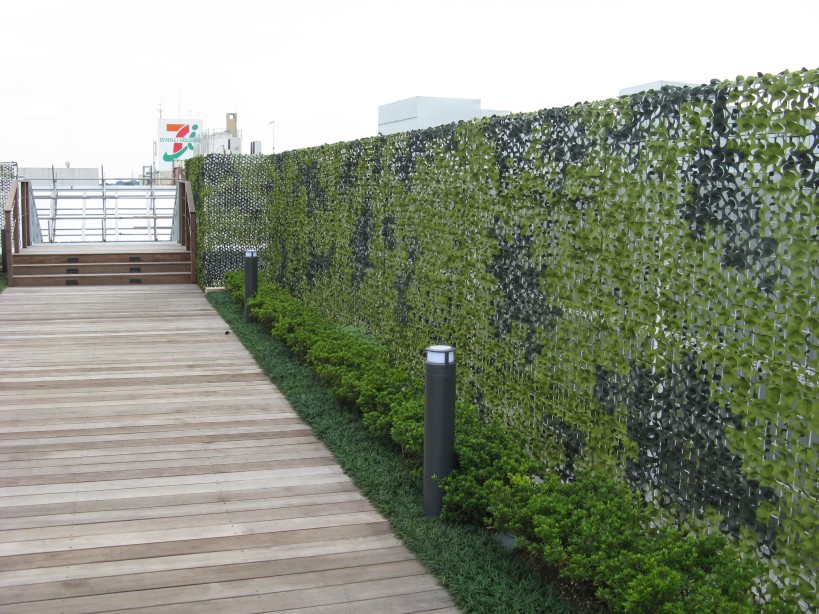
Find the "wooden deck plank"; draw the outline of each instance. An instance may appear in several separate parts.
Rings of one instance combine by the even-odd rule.
[[[391,530],[387,521],[370,523],[334,526],[234,536],[114,546],[76,550],[65,550],[46,553],[34,553],[4,557],[3,568],[9,571],[36,568],[43,568],[116,561],[128,561],[186,554],[207,553],[218,561],[224,552],[232,550],[242,550],[255,547],[265,547],[349,538],[390,534]]]
[[[76,447],[62,450],[35,450],[26,452],[0,453],[0,460],[17,460],[71,458],[79,457],[90,460],[98,456],[102,457],[119,454],[149,454],[157,452],[177,452],[203,450],[219,450],[227,448],[246,448],[268,446],[273,446],[277,449],[287,449],[291,446],[306,443],[311,443],[316,440],[308,433],[278,438],[274,441],[262,439],[253,439],[209,441],[204,444],[200,443],[194,443],[164,442],[160,445],[117,446],[113,448],[84,449]]]
[[[236,607],[257,603],[261,600],[279,601],[293,596],[293,593],[320,592],[342,594],[345,601],[352,600],[349,590],[353,582],[365,596],[387,590],[391,593],[416,592],[418,588],[434,586],[418,562],[411,560],[311,572],[294,573],[242,580],[212,582],[193,585],[119,592],[33,602],[39,614],[82,614],[121,608],[123,599],[136,609],[150,608],[154,612],[175,611],[182,605],[189,613],[191,607],[208,607],[200,602],[216,603],[221,606],[219,611],[237,611]],[[3,607],[5,614],[30,613],[25,607],[32,607],[31,602],[20,604],[11,604]],[[229,609],[223,609],[228,603],[237,604]]]
[[[85,490],[78,488],[77,484],[117,483],[156,478],[188,478],[192,476],[211,475],[215,473],[220,475],[231,474],[235,475],[268,470],[271,465],[268,461],[254,462],[244,461],[227,463],[212,462],[208,465],[200,466],[186,466],[158,467],[141,469],[89,472],[73,472],[67,475],[29,476],[17,476],[0,479],[0,487],[12,488],[21,485],[28,487],[32,485],[42,486],[46,489],[68,483],[73,485],[72,491]],[[325,466],[333,461],[332,456],[326,455],[319,457],[287,459],[280,459],[274,464],[278,468],[300,468],[312,466]]]
[[[19,585],[0,594],[0,605],[30,602],[52,599],[55,593],[61,594],[63,599],[105,594],[195,586],[199,584],[248,580],[299,573],[323,571],[366,565],[376,565],[408,561],[412,555],[403,548],[395,547],[323,555],[293,556],[302,553],[297,551],[284,560],[238,561],[220,565],[210,565],[203,567],[183,567],[175,569],[164,568],[160,571],[122,574],[94,577],[93,582],[76,580],[67,582],[63,580]]]
[[[119,446],[111,450],[103,449],[93,450],[73,449],[51,452],[47,454],[36,451],[24,454],[8,454],[0,457],[3,466],[8,468],[21,467],[44,467],[52,465],[70,466],[103,463],[137,462],[147,460],[225,457],[244,453],[253,454],[265,451],[284,454],[290,451],[316,449],[317,443],[309,436],[278,439],[275,446],[271,446],[265,439],[243,440],[240,447],[234,442],[214,442],[204,446],[192,444],[187,445],[141,446]]]
[[[155,453],[150,455],[118,455],[107,457],[99,457],[91,467],[89,459],[78,459],[89,461],[75,464],[64,459],[57,461],[11,461],[0,464],[4,469],[0,469],[0,484],[4,484],[3,478],[30,476],[58,476],[66,474],[87,474],[99,472],[118,472],[157,468],[197,468],[201,466],[210,466],[213,462],[213,457],[192,453],[182,456],[175,454],[176,458],[169,458],[169,454],[161,455]],[[223,463],[232,462],[231,456],[238,456],[235,462],[242,464],[311,458],[332,458],[326,450],[306,444],[307,449],[292,449],[282,452],[266,449],[257,453],[245,447],[231,450],[222,450],[218,459]]]
[[[432,579],[421,575],[344,583],[328,586],[289,591],[275,591],[240,597],[215,599],[209,603],[220,612],[229,612],[237,614],[254,614],[260,612],[274,612],[297,608],[312,608],[334,604],[345,607],[347,612],[360,612],[356,604],[384,597],[410,596],[422,592],[432,592],[440,589]],[[189,614],[191,606],[190,602],[133,609],[134,612],[153,612],[157,614]]]
[[[371,612],[381,614],[402,614],[422,612],[432,614],[454,614],[458,612],[457,608],[451,607],[445,607],[450,601],[448,594],[443,590],[438,591],[426,591],[404,595],[361,600],[339,604],[282,610],[265,610],[265,612],[277,612],[281,614],[348,614],[352,612]]]
[[[252,490],[270,485],[272,480],[268,477],[253,479],[221,481],[214,476],[211,480],[192,481],[182,484],[175,483],[158,486],[143,482],[140,486],[133,485],[90,491],[76,491],[72,488],[63,489],[59,492],[39,494],[20,494],[16,496],[5,496],[0,499],[0,508],[12,508],[23,505],[59,503],[64,505],[103,500],[141,498],[149,495],[187,495],[208,492],[224,492],[234,490]],[[349,482],[348,478],[332,467],[327,467],[323,473],[311,472],[301,472],[276,478],[272,483],[278,486],[293,486],[305,484],[322,484],[330,482]]]
[[[124,576],[131,577],[142,574],[211,567],[217,564],[212,552],[187,553],[157,557],[38,568],[0,571],[0,587],[24,587],[42,583],[65,582],[106,578],[113,576]],[[385,533],[358,537],[338,538],[329,540],[220,551],[218,565],[231,565],[269,561],[289,560],[338,554],[364,552],[371,550],[399,548],[402,552],[407,552],[397,538]]]
[[[4,612],[169,611],[248,612],[279,610],[413,612],[455,609],[449,596],[393,535],[388,524],[367,502],[234,337],[195,286],[186,285],[130,287],[11,288],[0,295],[0,447],[0,608]]]
[[[220,489],[191,493],[175,493],[159,494],[149,493],[145,496],[138,496],[125,499],[98,499],[87,501],[72,501],[70,507],[61,502],[22,505],[2,508],[4,519],[34,517],[66,513],[67,509],[78,517],[77,524],[81,523],[86,514],[104,511],[128,509],[139,510],[145,508],[150,509],[182,505],[194,505],[227,502],[259,500],[324,493],[355,491],[355,487],[350,480],[339,478],[333,481],[315,482],[311,484],[279,485],[271,488],[257,482],[243,483],[249,485],[244,488],[230,489]]]
[[[3,525],[5,531],[46,527],[72,527],[79,525],[128,522],[146,519],[155,519],[257,510],[267,510],[288,507],[296,507],[327,504],[341,504],[351,502],[363,503],[355,491],[340,491],[335,492],[276,498],[252,499],[206,503],[170,505],[162,507],[132,508],[105,510],[80,514],[70,512],[46,514],[37,516],[31,515],[5,519]]]
[[[312,517],[342,515],[346,518],[353,513],[374,511],[367,501],[356,500],[329,504],[323,504],[244,510],[234,510],[220,509],[210,513],[204,513],[196,509],[188,509],[188,515],[163,518],[153,517],[144,520],[129,518],[113,522],[86,523],[81,526],[83,537],[108,535],[114,537],[106,542],[120,545],[130,539],[143,538],[153,539],[156,531],[184,530],[196,527],[214,527],[220,530],[223,526],[280,520],[303,519]],[[27,548],[25,542],[37,542],[59,548],[60,539],[71,539],[73,549],[79,544],[75,536],[77,532],[75,524],[50,527],[43,527],[5,530],[3,534],[3,545],[21,542],[17,545],[23,549]],[[206,533],[197,531],[196,535],[208,536]]]

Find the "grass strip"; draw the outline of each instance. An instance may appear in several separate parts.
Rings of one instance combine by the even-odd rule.
[[[571,605],[531,567],[501,547],[489,533],[477,527],[427,518],[423,511],[421,486],[394,446],[372,435],[363,424],[334,398],[310,369],[256,322],[244,323],[241,308],[225,291],[207,294],[208,299],[272,381],[333,454],[346,473],[380,513],[386,517],[395,532],[430,572],[438,578],[464,612],[570,613],[579,611],[576,605]]]

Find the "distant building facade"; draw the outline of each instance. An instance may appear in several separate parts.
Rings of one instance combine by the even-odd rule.
[[[100,169],[94,168],[73,168],[67,167],[18,167],[18,178],[31,181],[34,188],[70,187],[88,187],[100,185]]]
[[[199,139],[194,148],[195,155],[220,154],[236,155],[241,154],[242,146],[242,138],[237,126],[237,113],[226,113],[226,129],[221,132],[207,131],[199,135]]]
[[[619,96],[629,96],[635,94],[652,90],[658,91],[664,87],[684,88],[689,87],[697,87],[697,84],[682,82],[661,80],[649,83],[624,88],[619,91]]]
[[[378,117],[378,133],[384,135],[428,128],[464,120],[468,120],[497,115],[507,115],[510,111],[490,110],[481,109],[481,99],[448,98],[419,96],[393,102],[379,106]]]

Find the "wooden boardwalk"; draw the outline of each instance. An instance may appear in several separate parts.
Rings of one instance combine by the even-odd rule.
[[[0,613],[82,613],[112,611],[180,612],[456,612],[449,596],[392,533],[388,523],[370,505],[262,372],[194,285],[9,288],[0,295]]]

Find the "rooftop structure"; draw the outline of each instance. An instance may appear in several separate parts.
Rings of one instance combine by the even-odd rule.
[[[699,84],[683,82],[662,80],[644,84],[632,86],[619,90],[619,96],[627,96],[642,92],[653,90],[659,90],[665,87],[683,88],[688,87],[697,87]]]
[[[507,115],[509,111],[481,109],[481,99],[446,98],[417,96],[379,106],[378,119],[378,133],[384,135],[427,128],[465,120],[487,117],[493,115]]]
[[[222,154],[241,154],[242,137],[240,132],[237,127],[237,113],[226,113],[226,127],[224,131],[207,131],[200,133],[199,138],[194,147],[194,151],[195,155],[205,155],[213,153]]]
[[[72,168],[67,163],[66,167],[19,167],[18,172],[18,178],[30,180],[35,188],[100,186],[100,170],[96,168]]]

